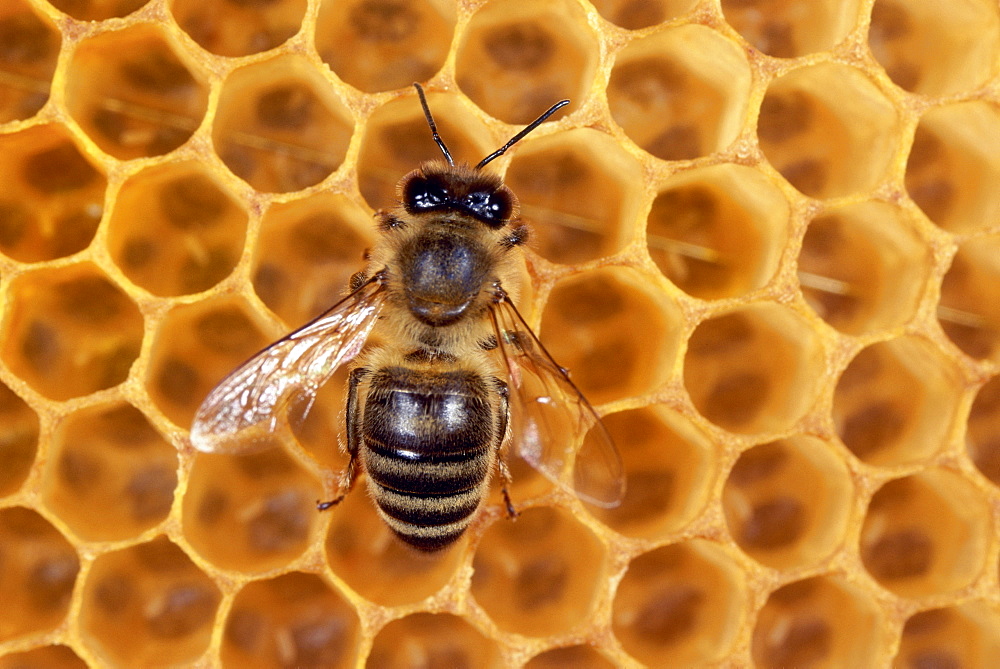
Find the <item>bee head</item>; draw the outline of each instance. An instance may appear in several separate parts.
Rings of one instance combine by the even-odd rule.
[[[493,229],[503,228],[515,214],[517,205],[515,196],[502,182],[499,177],[462,166],[451,166],[438,163],[429,163],[411,173],[401,181],[400,196],[404,208],[410,215],[433,212],[453,212],[467,215]]]

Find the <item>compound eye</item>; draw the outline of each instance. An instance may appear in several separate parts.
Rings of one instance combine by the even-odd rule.
[[[445,206],[449,198],[449,194],[443,183],[439,180],[432,178],[415,177],[406,184],[403,195],[405,208],[411,213],[433,210]]]
[[[494,227],[498,227],[504,224],[511,214],[511,203],[509,197],[503,191],[478,191],[469,194],[465,200],[465,207],[480,220]]]

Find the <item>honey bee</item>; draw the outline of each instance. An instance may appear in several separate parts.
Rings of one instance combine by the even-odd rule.
[[[480,509],[494,474],[500,476],[507,513],[517,515],[508,493],[510,456],[521,457],[553,483],[598,506],[615,507],[625,492],[620,456],[594,409],[543,346],[514,306],[522,247],[528,239],[528,227],[519,219],[517,199],[499,177],[481,170],[567,103],[561,100],[475,166],[456,164],[437,130],[422,88],[414,84],[433,138],[445,159],[426,163],[402,178],[397,187],[398,205],[376,214],[380,235],[364,269],[351,278],[349,295],[317,318],[254,355],[212,390],[196,413],[190,434],[192,444],[201,451],[235,453],[250,449],[293,415],[304,416],[320,388],[342,366],[351,362],[345,413],[347,464],[335,499],[317,505],[322,511],[338,503],[351,490],[361,469],[367,473],[367,485],[381,517],[402,541],[427,552],[443,548],[458,540]],[[361,351],[374,329],[385,344]]]

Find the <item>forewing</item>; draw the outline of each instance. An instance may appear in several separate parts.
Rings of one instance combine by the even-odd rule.
[[[210,392],[197,411],[190,433],[191,443],[199,450],[206,452],[246,452],[266,445],[268,436],[278,427],[283,413],[291,406],[295,406],[297,419],[304,418],[319,389],[339,367],[359,354],[386,299],[381,281],[372,280],[309,323],[272,344],[248,360],[231,373]]]
[[[510,392],[512,445],[516,452],[547,478],[561,487],[567,487],[562,476],[568,463],[573,463],[573,492],[589,503],[608,508],[617,506],[624,495],[624,476],[621,458],[611,438],[596,412],[569,377],[567,371],[556,363],[508,299],[504,298],[492,307],[491,313],[500,351],[508,371],[508,383]]]

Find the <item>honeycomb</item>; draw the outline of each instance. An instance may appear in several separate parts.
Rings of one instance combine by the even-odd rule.
[[[0,333],[0,667],[855,667],[1000,667],[1000,136],[1000,11],[995,0],[546,0],[3,0],[0,8]],[[628,491],[618,508],[595,508],[518,470],[511,492],[521,517],[510,522],[495,494],[459,543],[439,554],[417,554],[392,538],[361,489],[322,515],[313,503],[331,497],[341,468],[343,373],[324,390],[303,426],[272,449],[247,455],[195,454],[186,431],[206,392],[242,359],[334,303],[377,235],[371,214],[393,203],[398,178],[437,154],[411,86],[423,81],[442,134],[458,160],[477,162],[557,99],[573,102],[488,168],[504,175],[533,230],[521,310],[601,413],[623,456]]]

